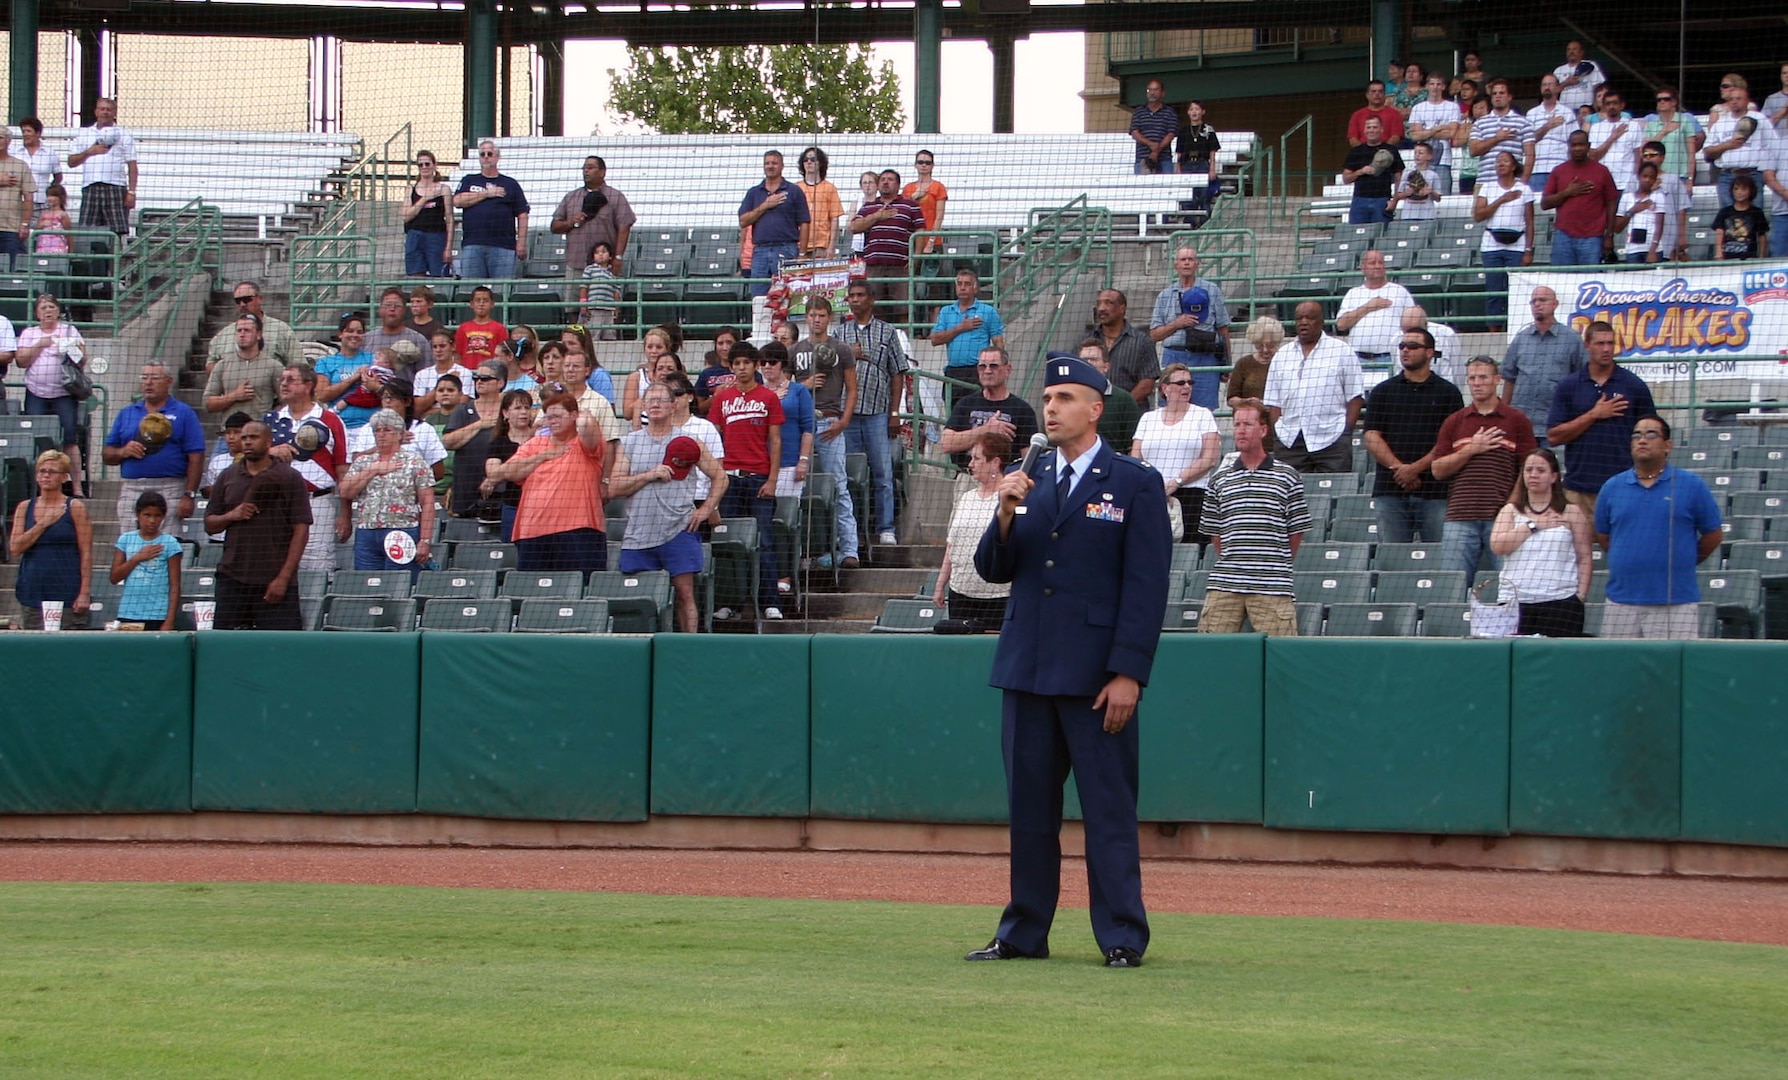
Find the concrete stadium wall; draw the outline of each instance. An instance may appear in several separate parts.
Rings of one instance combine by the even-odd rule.
[[[0,666],[17,674],[0,706],[0,836],[329,837],[379,842],[489,842],[814,847],[816,835],[843,846],[980,849],[1001,844],[1004,803],[996,692],[985,684],[994,639],[912,636],[518,638],[482,635],[216,634],[0,634]],[[1673,869],[1672,846],[1788,848],[1788,693],[1774,676],[1788,649],[1775,641],[1658,643],[1311,639],[1168,635],[1142,713],[1145,849],[1171,855],[1432,861],[1445,845],[1449,864],[1493,865],[1492,847],[1544,865],[1610,862],[1569,854],[1601,841],[1638,844],[1611,868]],[[1733,873],[1734,856],[1701,852],[1697,864]],[[1788,851],[1764,859],[1788,870]]]

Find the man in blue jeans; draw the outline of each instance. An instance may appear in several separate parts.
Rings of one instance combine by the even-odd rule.
[[[461,177],[452,205],[462,210],[461,244],[457,272],[462,278],[478,281],[516,278],[519,262],[527,258],[527,232],[530,207],[520,183],[498,171],[499,152],[493,141],[486,139],[479,144],[480,172]]]
[[[1364,444],[1376,463],[1373,493],[1377,511],[1380,543],[1410,543],[1419,537],[1425,544],[1442,542],[1446,513],[1448,484],[1431,472],[1438,435],[1444,422],[1462,406],[1459,388],[1432,371],[1434,343],[1429,330],[1417,328],[1403,331],[1399,346],[1400,370],[1373,389],[1366,402]]]
[[[764,182],[749,189],[739,207],[739,222],[741,229],[752,229],[753,253],[750,270],[752,297],[767,295],[770,279],[778,270],[782,261],[798,255],[801,227],[810,221],[810,212],[805,198],[798,186],[782,181],[783,155],[778,150],[769,150],[763,156]]]
[[[896,545],[892,437],[899,425],[892,411],[909,363],[892,326],[876,317],[875,302],[866,279],[852,279],[846,294],[852,317],[841,325],[838,338],[855,352],[858,394],[854,417],[846,433],[848,452],[866,454],[870,466],[873,514],[865,507],[863,517],[873,521],[877,544]]]
[[[1549,175],[1540,202],[1540,209],[1556,211],[1551,260],[1552,265],[1594,265],[1600,263],[1606,245],[1611,246],[1613,215],[1621,194],[1611,174],[1601,163],[1590,159],[1588,134],[1578,130],[1569,136],[1569,160],[1555,167]]]

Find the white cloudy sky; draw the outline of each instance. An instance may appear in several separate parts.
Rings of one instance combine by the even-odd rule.
[[[1079,95],[1084,86],[1083,35],[1078,33],[1040,34],[1016,43],[1015,127],[1020,132],[1053,133],[1082,131],[1084,110]],[[954,134],[992,131],[992,58],[984,42],[944,41],[942,55],[941,128]],[[585,134],[600,126],[603,133],[617,133],[622,127],[605,109],[609,91],[608,70],[625,68],[625,47],[621,41],[604,40],[567,42],[565,131]],[[873,47],[878,59],[891,60],[900,76],[909,130],[913,130],[913,46],[909,43],[882,43]]]

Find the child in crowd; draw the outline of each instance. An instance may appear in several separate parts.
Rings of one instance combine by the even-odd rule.
[[[167,510],[166,498],[156,491],[146,491],[139,496],[135,505],[137,531],[122,534],[117,538],[109,577],[112,584],[124,586],[118,608],[119,622],[145,629],[174,630],[180,599],[180,578],[183,548],[176,537],[162,535],[162,528]]]
[[[1432,167],[1434,154],[1432,146],[1427,142],[1419,142],[1414,145],[1415,167],[1405,173],[1400,186],[1393,194],[1388,207],[1397,211],[1397,221],[1416,221],[1431,220],[1437,217],[1439,201],[1442,193],[1438,174]]]
[[[1769,218],[1753,204],[1757,191],[1756,181],[1749,175],[1742,174],[1733,179],[1731,189],[1733,204],[1719,211],[1712,223],[1716,239],[1714,254],[1715,260],[1747,260],[1767,257],[1769,253]]]
[[[596,340],[619,340],[617,327],[621,290],[612,273],[613,249],[606,241],[597,241],[593,247],[590,262],[583,271],[582,309],[579,318]]]
[[[52,184],[46,190],[46,206],[38,215],[34,227],[39,231],[73,229],[73,224],[66,208],[68,197],[66,189],[61,184]],[[35,251],[41,254],[64,254],[70,251],[68,236],[59,234],[37,236]]]

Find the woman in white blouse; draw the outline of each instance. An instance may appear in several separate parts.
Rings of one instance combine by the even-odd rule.
[[[1010,585],[988,583],[975,572],[974,553],[998,506],[998,489],[1014,450],[1010,438],[986,431],[973,440],[968,453],[970,474],[977,484],[959,494],[948,527],[946,548],[932,599],[938,604],[948,603],[950,619],[969,622],[969,630],[997,629],[1002,622]]]
[[[1518,165],[1513,155],[1507,151],[1497,154],[1494,179],[1479,182],[1472,218],[1483,225],[1480,247],[1482,264],[1486,269],[1486,313],[1489,319],[1487,330],[1500,332],[1507,315],[1508,274],[1497,269],[1531,265],[1535,199],[1530,189],[1519,180]]]
[[[1505,585],[1513,585],[1520,605],[1519,634],[1555,637],[1581,637],[1584,628],[1585,601],[1593,573],[1591,523],[1578,506],[1565,502],[1558,460],[1551,450],[1543,448],[1531,452],[1523,461],[1522,474],[1510,498],[1494,520],[1490,542],[1491,551],[1504,560],[1500,576]]]
[[[1163,369],[1159,383],[1166,403],[1140,418],[1129,453],[1153,466],[1162,474],[1166,494],[1179,500],[1184,527],[1183,542],[1204,542],[1205,538],[1196,532],[1210,473],[1219,461],[1222,441],[1212,411],[1191,403],[1191,373],[1185,364],[1174,363]]]

